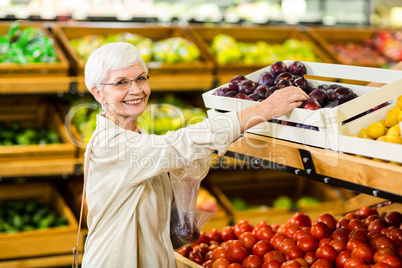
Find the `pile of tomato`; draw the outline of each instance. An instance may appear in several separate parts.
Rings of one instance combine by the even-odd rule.
[[[330,214],[322,214],[313,221],[305,213],[297,212],[282,225],[271,225],[264,221],[253,226],[249,221],[243,220],[238,222],[233,226],[226,226],[222,230],[212,229],[207,232],[201,232],[200,239],[195,243],[181,248],[176,251],[198,264],[208,268],[236,268],[240,267],[259,268],[298,268],[302,267],[321,268],[346,268],[355,267],[364,268],[368,267],[379,268],[402,268],[402,213],[395,211],[379,215],[378,210],[370,207],[363,207],[357,211],[346,214],[338,220]]]

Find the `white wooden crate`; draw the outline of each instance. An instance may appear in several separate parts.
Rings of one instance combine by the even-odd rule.
[[[309,83],[315,86],[322,84],[339,84],[351,88],[359,97],[332,108],[322,108],[314,111],[298,108],[276,119],[301,124],[315,127],[319,130],[314,130],[268,122],[260,124],[246,131],[248,132],[263,135],[327,149],[338,150],[339,144],[339,129],[342,122],[385,102],[395,97],[395,92],[390,92],[384,87],[380,88],[364,86],[356,84],[337,83],[333,82],[323,81],[323,78],[340,79],[383,83],[388,84],[402,79],[402,72],[394,70],[354,66],[309,62],[303,62],[306,67]],[[203,94],[203,99],[206,107],[220,111],[238,111],[255,104],[257,102],[219,96],[214,95],[216,88]],[[259,77],[262,73],[270,70],[270,65],[246,76],[247,78],[257,82]],[[293,61],[284,61],[288,66]],[[227,83],[218,87],[228,86]]]

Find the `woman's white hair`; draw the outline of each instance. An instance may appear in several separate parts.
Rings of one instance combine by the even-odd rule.
[[[148,73],[148,69],[137,48],[133,45],[129,43],[121,42],[116,42],[114,43],[110,43],[100,47],[92,52],[87,61],[85,67],[85,82],[86,86],[90,92],[93,87],[95,87],[99,90],[103,89],[101,83],[109,76],[109,72],[115,70],[124,69],[136,64],[140,63],[147,74]]]

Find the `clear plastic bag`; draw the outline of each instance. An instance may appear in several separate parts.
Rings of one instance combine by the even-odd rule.
[[[212,218],[214,214],[209,212],[196,209],[196,203],[199,189],[201,182],[209,171],[211,158],[207,158],[194,161],[187,167],[170,173],[171,182],[174,194],[174,200],[171,211],[170,231],[170,235],[173,247],[177,249],[185,245],[188,245],[196,242],[199,239],[201,227]]]

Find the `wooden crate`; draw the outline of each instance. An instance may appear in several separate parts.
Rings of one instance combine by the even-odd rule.
[[[283,224],[297,211],[306,212],[313,220],[323,213],[331,213],[332,209],[334,208],[350,197],[349,191],[342,190],[298,176],[276,170],[270,170],[261,169],[257,170],[246,170],[226,171],[218,172],[208,177],[208,181],[212,191],[230,212],[233,216],[234,223],[243,220],[249,220],[253,225],[261,221],[266,221],[271,224]],[[272,201],[280,195],[286,195],[295,201],[304,195],[308,195],[317,198],[322,202],[318,205],[301,207],[296,210],[292,209],[272,208]],[[230,197],[240,197],[246,201],[250,206],[260,206],[257,208],[242,210],[236,210],[230,201]]]
[[[51,100],[39,97],[5,97],[0,100],[0,122],[6,123],[20,122],[22,127],[40,127],[45,126],[51,130],[56,131],[60,137],[61,143],[57,144],[35,145],[22,145],[0,146],[0,159],[3,161],[26,160],[31,160],[33,156],[36,159],[45,159],[50,157],[69,158],[75,158],[77,151],[74,141],[68,134],[65,127],[64,120],[60,115]]]
[[[220,77],[222,82],[230,82],[227,79],[239,74],[245,75],[258,70],[266,66],[268,64],[260,64],[246,65],[243,63],[235,63],[223,65],[219,64],[216,59],[215,56],[209,53],[209,49],[215,36],[219,34],[226,34],[232,36],[239,42],[255,43],[259,41],[263,41],[272,44],[282,44],[286,39],[293,38],[303,41],[307,41],[311,43],[316,56],[323,62],[331,63],[335,61],[323,50],[313,42],[313,40],[298,27],[280,26],[258,27],[244,26],[214,27],[192,26],[188,28],[189,33],[193,38],[199,47],[200,47],[209,55],[209,59],[214,62],[216,69],[216,74]],[[279,59],[283,61],[287,59]]]
[[[360,60],[362,61],[346,62],[343,60],[336,54],[330,49],[330,45],[335,44],[341,43],[350,42],[360,45],[364,44],[366,40],[371,39],[375,33],[376,33],[381,29],[373,27],[330,27],[320,27],[318,26],[314,27],[310,27],[306,27],[306,32],[331,58],[335,63],[372,67],[382,67],[383,64],[369,63],[363,59]]]
[[[81,60],[69,42],[70,39],[79,38],[88,35],[101,35],[105,36],[111,34],[115,34],[129,32],[129,33],[138,34],[156,41],[172,37],[183,37],[191,41],[192,41],[191,37],[181,27],[175,26],[164,26],[148,24],[118,23],[109,24],[93,23],[59,23],[53,25],[52,30],[57,41],[58,41],[68,57],[76,75],[84,75],[85,61]],[[150,75],[157,74],[212,74],[213,64],[201,49],[201,56],[199,61],[192,63],[156,63],[158,64],[152,63],[148,64],[149,71]]]
[[[78,226],[77,221],[73,214],[55,187],[48,183],[41,182],[17,184],[2,183],[0,186],[0,202],[10,199],[19,200],[33,199],[51,205],[59,215],[66,217],[69,225],[61,227],[56,227],[45,229],[19,232],[8,234],[0,234],[0,259],[2,260],[29,257],[70,253],[76,243]],[[83,248],[83,239],[79,249],[81,252]]]
[[[15,63],[0,63],[0,77],[21,77],[52,76],[64,76],[68,75],[69,65],[68,61],[66,57],[59,46],[55,40],[54,45],[58,61],[59,62],[53,63],[28,63],[23,65]],[[44,25],[40,23],[26,22],[20,22],[20,26],[22,29],[33,26],[41,28],[49,37],[54,38],[49,32]],[[0,36],[5,35],[13,22],[0,22]]]

